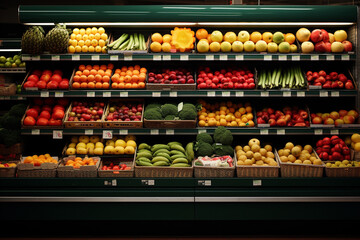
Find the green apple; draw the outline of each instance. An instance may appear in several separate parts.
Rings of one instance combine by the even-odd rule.
[[[234,41],[232,44],[232,51],[235,52],[242,52],[243,50],[243,43],[240,41]]]
[[[244,44],[244,50],[247,52],[253,52],[255,50],[255,46],[254,42],[250,41],[246,41]]]
[[[267,49],[269,53],[276,53],[278,50],[278,45],[276,43],[272,42],[271,41],[268,45],[268,48]]]
[[[267,48],[267,43],[263,40],[259,40],[258,42],[257,40],[255,47],[257,52],[266,52]]]
[[[217,42],[221,43],[223,40],[223,35],[220,31],[216,30],[217,31],[213,31],[211,35],[211,41],[213,42]]]
[[[244,42],[249,41],[250,37],[250,34],[246,31],[240,31],[238,34],[238,40],[242,42],[242,43],[246,43]]]
[[[232,44],[233,42],[237,40],[237,37],[235,33],[233,32],[227,32],[224,36],[224,41],[226,41]]]
[[[275,34],[274,32],[273,38],[273,42],[277,43],[275,44],[279,44],[283,42],[284,42],[285,38],[283,33],[281,32],[276,32]]]
[[[289,53],[290,51],[290,44],[287,42],[283,42],[279,44],[279,52],[282,53]]]
[[[229,42],[225,41],[221,43],[220,47],[222,52],[230,52],[232,48],[232,46]]]

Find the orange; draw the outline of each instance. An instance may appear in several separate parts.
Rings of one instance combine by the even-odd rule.
[[[134,69],[134,67],[133,66],[129,66],[128,69],[129,71],[133,71]]]
[[[139,75],[141,73],[137,70],[133,70],[133,73],[131,74],[135,75]]]
[[[102,65],[101,64],[100,69],[105,71],[107,68],[107,66],[106,65]]]
[[[115,73],[121,73],[121,69],[117,69],[116,68]]]
[[[89,82],[87,85],[87,87],[93,89],[91,88],[95,88],[95,83],[93,82]]]
[[[124,81],[125,79],[126,84],[127,83],[131,82],[131,76],[125,76]]]
[[[126,76],[126,72],[122,72],[121,71],[120,76]]]
[[[125,88],[130,89],[128,88],[132,88],[132,84],[130,83],[126,83],[125,86]]]
[[[72,85],[73,88],[76,89],[80,88],[80,83],[78,82],[74,82]]]
[[[83,75],[88,76],[90,73],[90,71],[86,69],[83,71]]]
[[[122,72],[126,72],[127,71],[127,67],[125,66],[124,65],[121,69]]]
[[[200,120],[198,123],[200,127],[204,127],[205,125],[205,121],[204,120]]]
[[[133,75],[132,70],[128,70],[126,73],[127,76],[132,76]]]
[[[208,34],[207,30],[203,29],[198,29],[196,32],[196,37],[198,40],[202,39],[206,39],[208,38]]]
[[[141,89],[145,88],[145,83],[143,82],[139,82],[138,84],[138,88],[142,88]]]
[[[135,65],[134,68],[136,70],[140,70],[141,69],[139,65]]]
[[[81,76],[82,75],[82,71],[78,71],[77,70],[76,75]]]
[[[113,82],[119,82],[119,76],[120,75],[116,74],[112,76],[111,79]]]
[[[112,73],[111,71],[106,71],[105,74],[105,76],[109,76],[110,77]]]
[[[103,90],[104,89],[108,89],[110,85],[109,84],[108,82],[104,82],[102,85]]]
[[[80,80],[80,76],[79,75],[75,75],[73,79],[75,83],[76,82],[79,82]]]
[[[118,84],[118,88],[120,89],[124,89],[125,88],[125,84],[122,82]]]
[[[87,77],[88,79],[87,78],[88,82],[93,82],[95,80],[95,76],[94,75],[90,75]]]
[[[80,71],[84,71],[86,69],[85,65],[80,65],[79,68]]]
[[[150,46],[151,51],[154,52],[161,52],[162,48],[162,47],[161,43],[157,42],[152,42]]]
[[[170,34],[165,34],[163,37],[163,42],[166,43],[171,43],[172,37]]]
[[[227,125],[227,121],[226,120],[222,118],[221,120],[220,118],[220,125],[222,126],[226,126]]]
[[[211,38],[211,34],[209,34],[207,38],[209,44],[213,43],[212,42]]]
[[[96,75],[95,76],[95,81],[97,82],[101,82],[102,80],[102,76],[98,74]]]
[[[252,109],[251,106],[247,106],[246,109],[247,114],[248,113],[252,113]]]
[[[90,69],[90,74],[95,76],[97,74],[97,70],[93,69],[91,71]]]
[[[98,70],[100,69],[99,65],[95,65],[94,64],[93,69]]]
[[[163,42],[163,38],[161,34],[159,33],[155,33],[151,36],[151,39],[153,42],[157,42],[161,44]]]
[[[81,84],[81,88],[87,88],[87,83],[86,82],[82,82]]]
[[[118,84],[115,82],[114,81],[111,85],[111,88],[115,89],[118,88]]]
[[[147,69],[145,68],[141,68],[140,71],[140,73],[146,73],[147,71]]]
[[[139,82],[145,82],[146,76],[144,75],[140,75],[139,78]]]
[[[86,69],[91,70],[93,67],[91,65],[87,65],[86,68]]]
[[[110,81],[110,77],[108,76],[103,76],[102,81],[105,82],[109,82]]]
[[[138,88],[138,84],[136,83],[132,83],[132,88]]]
[[[100,89],[98,88],[102,88],[102,83],[101,82],[97,82],[95,85],[95,88]]]
[[[105,73],[104,70],[100,70],[102,69],[98,70],[98,74],[101,74],[99,75],[104,76]]]
[[[138,82],[139,78],[137,75],[133,75],[132,77],[132,81],[137,82]]]
[[[111,63],[110,62],[107,66],[107,68],[112,70],[114,67],[115,66]]]
[[[83,75],[80,76],[80,81],[82,82],[86,82],[87,80],[87,76]]]

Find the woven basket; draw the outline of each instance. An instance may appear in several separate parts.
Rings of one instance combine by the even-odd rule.
[[[127,166],[131,166],[131,170],[101,170],[103,166],[104,162],[102,161],[100,164],[98,171],[98,176],[102,178],[107,178],[112,177],[110,178],[127,177],[134,177],[134,173],[135,169],[134,170],[135,164],[135,159],[124,159],[120,159],[119,163],[115,163],[118,165],[122,164],[126,164]],[[135,158],[135,154],[134,157]]]
[[[80,166],[79,170],[74,168],[75,167],[69,166],[65,166],[65,165],[68,160],[72,160],[75,159],[75,156],[71,156],[69,157],[64,157],[62,161],[57,170],[58,174],[58,177],[63,178],[96,178],[97,176],[97,170],[100,164],[101,159],[98,157],[91,157],[95,160],[96,159],[98,160],[96,164],[97,165],[89,166]]]
[[[9,178],[16,177],[16,174],[17,166],[14,167],[0,168],[0,178]],[[18,161],[10,161],[5,163],[14,163],[18,164],[20,162]]]
[[[140,166],[135,166],[135,177],[141,177],[162,178],[192,178],[193,176],[193,167],[170,167],[166,166],[162,167]]]
[[[18,154],[20,154],[22,153],[22,145],[21,143],[17,143],[9,147],[4,146],[6,145],[0,144],[0,155]]]
[[[356,161],[360,161],[360,152],[356,152],[355,150],[351,148],[350,151],[351,156],[351,160]]]
[[[194,173],[195,178],[231,178],[235,176],[235,165],[234,163],[233,167],[213,167],[201,166],[197,166],[195,165],[195,161],[193,161]]]
[[[360,177],[360,167],[339,167],[333,168],[329,167],[325,167],[325,172],[327,177]],[[333,161],[326,161],[325,164],[328,163],[336,163]]]
[[[234,159],[236,165],[236,169],[237,177],[242,178],[259,178],[278,177],[279,175],[279,171],[280,167],[277,158],[275,158],[275,162],[276,161],[278,165],[276,166],[257,166],[241,165],[237,165],[237,161],[236,154],[235,152]]]
[[[18,168],[17,173],[18,177],[37,178],[52,178],[56,177],[56,170],[58,166],[58,164],[52,163],[44,163],[39,166],[35,166],[32,164],[27,163],[23,163],[25,158],[24,156],[21,161],[22,162],[18,164]],[[53,157],[53,159],[58,160],[58,157]]]

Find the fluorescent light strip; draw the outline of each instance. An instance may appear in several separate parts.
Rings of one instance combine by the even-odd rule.
[[[356,23],[348,22],[200,22],[196,24],[199,26],[348,26],[353,25]]]
[[[22,50],[20,49],[0,49],[0,52],[19,52]]]
[[[180,22],[137,22],[132,22],[128,23],[124,22],[117,22],[119,23],[113,22],[87,22],[81,23],[83,22],[72,22],[70,23],[66,23],[66,26],[196,26],[197,24],[198,23]],[[33,25],[48,26],[52,26],[55,24],[53,23],[24,23],[24,25]]]

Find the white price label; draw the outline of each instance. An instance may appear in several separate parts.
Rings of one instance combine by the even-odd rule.
[[[174,135],[174,129],[166,129],[166,135]]]
[[[22,61],[30,61],[31,59],[31,57],[27,55],[28,56],[22,56]]]
[[[32,56],[32,60],[35,61],[40,61],[40,56],[38,55],[34,55],[36,56]]]
[[[269,97],[269,92],[265,91],[261,92],[261,97]]]
[[[128,97],[128,92],[120,92],[120,97]]]
[[[214,55],[206,55],[205,58],[205,60],[209,61],[213,61],[214,59]]]
[[[79,61],[80,59],[80,55],[72,55],[72,60],[75,61]]]
[[[264,60],[267,61],[272,61],[272,55],[264,55]]]
[[[55,97],[64,97],[64,92],[55,92]]]
[[[49,97],[49,92],[47,91],[41,91],[40,93],[40,97]]]
[[[177,92],[170,92],[169,96],[170,94],[170,97],[177,97]]]
[[[31,135],[40,135],[40,129],[32,129],[31,131]]]
[[[128,130],[126,129],[122,129],[124,130],[119,130],[119,134],[122,135],[128,135]]]
[[[207,132],[206,129],[199,129],[198,132],[198,134],[202,133],[206,133]]]
[[[180,55],[180,60],[183,61],[188,61],[189,57],[189,55]]]
[[[99,61],[100,60],[100,56],[98,55],[92,55],[91,58],[92,61]]]
[[[334,61],[335,60],[335,56],[333,55],[327,55],[326,58],[327,61]]]
[[[151,135],[159,135],[159,130],[157,129],[151,129],[150,132]]]
[[[277,135],[285,135],[285,129],[278,129],[277,131]]]
[[[152,95],[152,97],[161,97],[161,92],[153,92]]]
[[[244,96],[244,92],[242,91],[237,91],[235,94],[236,97],[243,97]]]
[[[225,97],[230,97],[230,92],[228,91],[224,92],[222,92],[222,96]]]
[[[339,97],[340,95],[341,94],[337,91],[333,91],[335,92],[331,92],[331,96],[334,97]]]
[[[133,60],[132,55],[124,55],[124,61],[132,61]]]
[[[110,57],[110,61],[118,61],[119,58],[118,55],[111,55]]]
[[[163,60],[166,61],[170,61],[171,59],[171,55],[163,55]]]
[[[63,139],[63,131],[59,130],[54,130],[53,133],[53,139]]]
[[[244,56],[242,55],[236,55],[235,58],[236,61],[243,61],[244,60]]]
[[[305,92],[301,91],[299,92],[297,92],[297,97],[305,97]]]
[[[261,186],[262,184],[262,180],[253,180],[253,186]]]
[[[328,91],[320,91],[320,97],[328,97]]]
[[[263,135],[268,135],[269,133],[268,129],[260,129],[260,134]]]
[[[208,97],[215,97],[216,94],[215,91],[208,91],[207,94]]]
[[[103,92],[103,97],[111,97],[111,92]]]
[[[283,97],[291,97],[291,92],[290,91],[287,91],[283,92]]]
[[[311,60],[314,61],[318,61],[319,59],[319,55],[311,55]]]
[[[339,134],[339,130],[337,129],[332,129],[331,131],[330,129],[330,134],[333,135],[338,135]]]
[[[161,61],[161,55],[153,55],[153,60],[156,61]]]
[[[141,180],[141,181],[143,185],[154,186],[155,184],[155,180]]]
[[[314,132],[315,135],[323,135],[323,130],[321,129],[315,129]]]
[[[93,135],[93,129],[86,129],[85,131],[85,135]]]
[[[287,56],[285,55],[279,55],[278,60],[281,61],[286,61],[287,60]]]
[[[22,100],[27,98],[25,98],[20,96],[19,98],[18,96],[18,100]]]
[[[87,92],[87,97],[95,97],[95,92]]]
[[[112,139],[113,137],[113,131],[111,130],[104,130],[103,133],[103,139]]]
[[[228,56],[226,55],[220,55],[220,60],[225,61],[229,60],[228,59]]]
[[[349,61],[350,59],[350,55],[342,55],[341,58],[342,61]]]
[[[300,56],[298,55],[294,55],[296,56],[292,56],[291,60],[292,58],[292,61],[300,61]]]
[[[60,61],[60,56],[58,55],[52,55],[51,58],[52,61]]]

